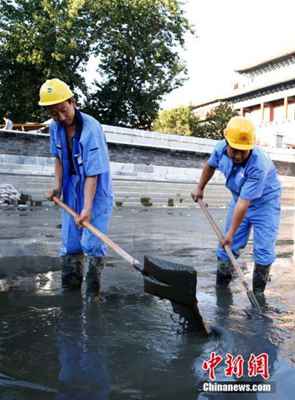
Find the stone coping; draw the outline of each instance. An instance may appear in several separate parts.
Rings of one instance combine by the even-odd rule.
[[[123,128],[107,125],[103,125],[103,127],[108,143],[123,144],[136,147],[156,148],[179,151],[186,151],[194,153],[207,154],[211,153],[216,143],[216,140],[192,137],[170,134],[163,134],[158,132],[154,132],[136,129]],[[269,148],[265,147],[264,149],[273,160],[287,162],[295,163],[295,149],[275,148]],[[0,130],[0,135],[3,134],[7,135],[10,134],[16,137],[29,138],[30,136],[35,139],[37,137],[44,138],[48,137],[48,134],[33,132],[10,131]]]

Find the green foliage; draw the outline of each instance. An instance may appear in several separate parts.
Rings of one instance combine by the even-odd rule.
[[[230,118],[239,115],[237,111],[233,109],[231,105],[227,103],[221,103],[207,114],[205,123],[201,127],[204,132],[205,138],[216,139],[222,139],[224,130]]]
[[[183,81],[186,71],[177,53],[178,46],[183,46],[185,33],[191,29],[182,11],[179,0],[1,0],[0,5],[0,113],[11,110],[15,121],[33,120],[41,116],[42,111],[37,104],[39,88],[46,79],[56,77],[64,80],[79,94],[84,94],[85,108],[104,123],[127,126],[148,128],[157,113],[162,96],[180,85]],[[84,74],[87,63],[91,55],[97,56],[101,78],[99,82],[93,81],[91,93],[86,86]]]
[[[103,79],[96,85],[96,89],[92,94],[88,108],[90,112],[103,122],[109,124],[149,129],[159,109],[159,103],[163,95],[168,93],[182,84],[186,70],[177,53],[177,47],[184,45],[184,34],[190,29],[177,0],[116,0],[109,3],[101,37],[95,48],[95,52],[100,58],[99,70]]]
[[[187,106],[183,106],[172,109],[161,111],[156,119],[153,124],[153,130],[160,132],[184,135],[188,136],[192,135],[197,131],[197,127],[199,122],[199,118],[193,113],[191,107]]]
[[[12,111],[15,120],[32,120],[40,114],[40,109],[37,104],[40,85],[48,78],[57,77],[65,80],[72,86],[81,90],[85,89],[85,83],[82,76],[83,65],[88,61],[90,48],[92,42],[91,35],[94,29],[88,23],[88,10],[91,19],[91,11],[84,0],[1,0],[0,7],[0,111],[7,109]]]
[[[214,139],[218,140],[223,138],[223,132],[230,118],[239,114],[237,111],[233,110],[232,106],[227,103],[222,103],[206,114],[206,119],[203,121],[193,112],[191,107],[180,107],[168,110],[161,111],[153,124],[153,130],[165,133],[171,133],[199,137]]]
[[[152,201],[150,197],[141,197],[140,200],[141,204],[146,207],[149,207],[153,205]]]

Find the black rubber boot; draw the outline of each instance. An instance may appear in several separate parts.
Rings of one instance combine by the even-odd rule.
[[[265,265],[255,264],[254,270],[253,273],[253,292],[258,294],[262,294],[264,292],[268,279],[269,281],[270,266],[272,265]]]
[[[219,259],[218,258],[217,262],[216,285],[219,286],[227,287],[230,282],[233,276],[233,269],[232,265],[230,261],[223,261]]]
[[[65,289],[77,289],[81,288],[82,280],[82,268],[83,254],[77,254],[71,255],[62,256],[62,287]]]
[[[103,257],[85,256],[83,266],[83,280],[85,287],[85,292],[86,296],[99,296],[100,286],[101,274],[104,267],[104,261]]]

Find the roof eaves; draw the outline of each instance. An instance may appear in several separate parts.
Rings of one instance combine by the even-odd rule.
[[[223,100],[228,100],[242,95],[249,94],[256,91],[263,89],[267,89],[280,84],[282,83],[282,84],[290,82],[295,82],[295,78],[292,79],[288,78],[290,79],[282,80],[265,85],[254,87],[253,87],[249,90],[244,91],[240,91],[237,93],[232,94],[224,98]]]
[[[280,61],[292,55],[295,55],[295,50],[291,50],[293,51],[288,51],[279,55],[277,55],[271,58],[266,59],[254,64],[254,63],[247,65],[241,68],[235,70],[235,72],[240,73],[244,73],[249,72],[256,69],[264,66],[275,61]]]
[[[223,101],[223,98],[215,98],[217,99],[213,99],[199,104],[191,106],[192,109],[195,109],[209,105],[214,103]]]

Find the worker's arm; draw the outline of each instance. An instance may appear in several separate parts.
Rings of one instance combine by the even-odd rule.
[[[196,187],[194,191],[191,193],[192,199],[197,203],[198,199],[202,199],[204,194],[204,190],[207,184],[210,180],[214,174],[215,170],[216,169],[212,167],[206,162],[203,168],[199,182]]]
[[[51,201],[53,196],[60,197],[61,195],[62,187],[62,183],[63,171],[62,164],[59,158],[57,156],[55,159],[55,168],[54,166],[55,174],[55,185],[54,189],[50,190],[48,194],[48,197]]]
[[[231,225],[225,236],[224,240],[222,244],[224,246],[226,245],[230,246],[234,235],[244,218],[246,214],[250,204],[250,201],[248,200],[243,199],[239,198],[239,200],[238,200],[233,214],[232,221]]]
[[[98,177],[96,176],[87,176],[85,180],[84,191],[84,205],[82,210],[79,216],[76,220],[76,224],[80,225],[85,221],[90,222],[91,218],[91,214],[92,210],[93,200],[95,196],[97,185],[97,181]]]

